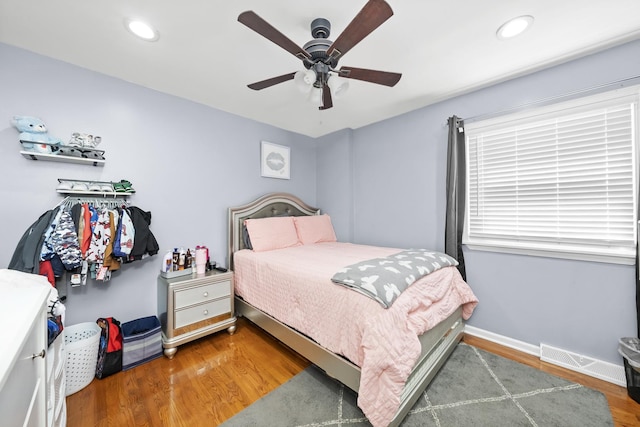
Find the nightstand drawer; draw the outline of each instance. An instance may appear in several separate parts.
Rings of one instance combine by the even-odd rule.
[[[174,328],[178,329],[182,327],[226,313],[230,313],[230,298],[228,297],[212,301],[175,312],[175,323]]]
[[[226,296],[230,296],[231,289],[231,285],[230,281],[220,281],[222,282],[213,283],[175,291],[174,296],[174,308],[178,309],[203,302],[208,301]]]

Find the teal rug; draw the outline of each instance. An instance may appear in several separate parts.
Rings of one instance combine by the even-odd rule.
[[[614,426],[606,398],[602,393],[461,343],[456,348],[449,359],[412,409],[401,425],[405,427],[427,427],[504,426],[595,427]],[[224,427],[268,426],[272,427],[349,426],[371,426],[357,406],[355,393],[327,376],[316,367],[310,367],[224,423]]]

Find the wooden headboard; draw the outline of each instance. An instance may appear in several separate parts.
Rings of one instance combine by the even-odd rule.
[[[320,209],[309,206],[297,197],[287,193],[269,193],[252,202],[238,207],[230,207],[228,210],[228,257],[230,269],[233,269],[233,254],[237,251],[245,248],[243,236],[243,225],[245,219],[265,218],[279,216],[299,216],[320,215]]]

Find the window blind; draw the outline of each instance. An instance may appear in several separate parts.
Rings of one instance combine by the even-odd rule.
[[[605,261],[618,257],[631,258],[635,257],[637,188],[636,153],[638,94],[636,88],[631,93],[599,95],[524,113],[465,126],[467,149],[467,206],[463,244],[506,249],[517,249],[521,252],[582,259],[600,258]]]

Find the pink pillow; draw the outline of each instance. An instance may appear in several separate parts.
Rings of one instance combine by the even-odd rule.
[[[253,250],[257,252],[296,246],[300,245],[292,217],[269,217],[271,218],[249,219],[245,220],[245,225],[247,229]]]
[[[322,242],[335,242],[337,239],[329,215],[323,215],[305,216],[293,217],[299,240],[304,244],[310,244]]]

